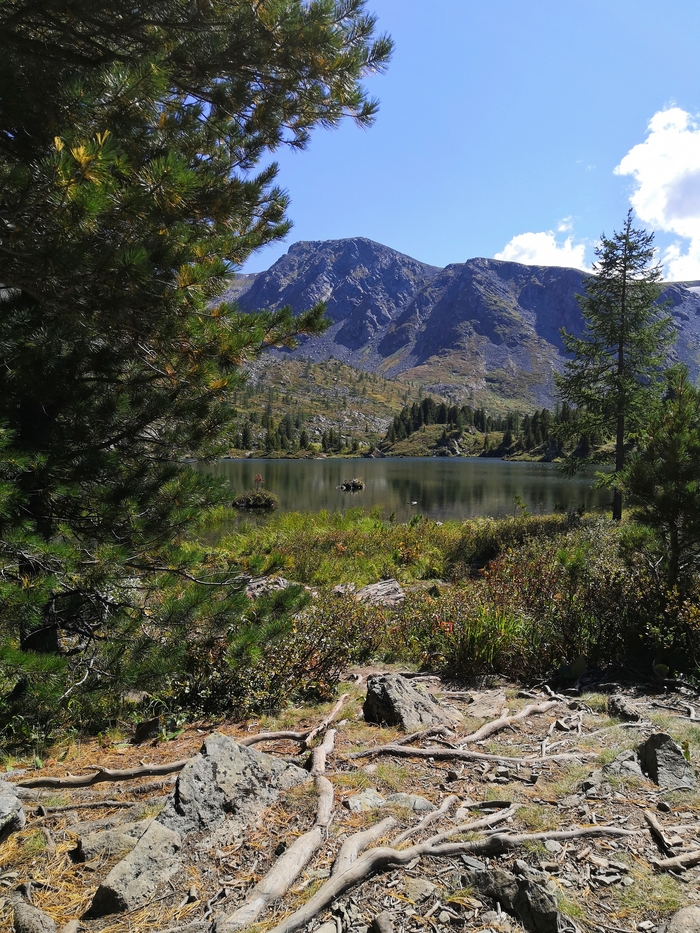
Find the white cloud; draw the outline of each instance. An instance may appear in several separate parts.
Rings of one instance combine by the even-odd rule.
[[[635,189],[630,199],[631,205],[642,222],[664,232],[674,234],[690,242],[686,243],[678,241],[667,249],[662,257],[667,277],[674,280],[700,279],[700,127],[692,115],[677,107],[672,107],[655,114],[649,122],[647,138],[628,152],[615,169],[616,174],[634,178]]]
[[[546,232],[530,232],[516,235],[509,241],[501,252],[495,254],[495,259],[518,262],[525,264],[549,266],[559,266],[586,269],[585,258],[585,243],[574,244],[572,237],[568,237],[563,243],[558,242],[553,231]],[[566,231],[571,229],[571,219],[566,217],[557,230]]]
[[[573,217],[569,216],[562,219],[559,223],[557,227],[557,232],[569,232],[573,230]]]

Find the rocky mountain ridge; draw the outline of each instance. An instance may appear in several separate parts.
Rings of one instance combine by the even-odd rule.
[[[553,373],[562,367],[564,357],[560,328],[579,333],[583,322],[576,297],[584,288],[585,273],[575,269],[525,265],[480,257],[438,269],[363,237],[339,240],[298,242],[266,272],[238,277],[224,297],[238,302],[244,312],[290,305],[296,313],[325,300],[332,325],[323,336],[306,341],[295,353],[318,361],[332,356],[363,370],[419,382],[429,391],[453,394],[456,399],[484,404],[491,399],[551,406],[555,399]],[[688,365],[694,380],[700,371],[700,287],[695,283],[668,283],[662,295],[674,317],[679,336],[671,357]]]

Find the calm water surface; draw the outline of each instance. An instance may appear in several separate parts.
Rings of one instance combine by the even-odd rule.
[[[224,460],[201,468],[228,479],[233,496],[253,487],[255,474],[261,473],[265,487],[278,497],[281,511],[336,511],[358,506],[368,509],[379,506],[385,518],[394,511],[398,521],[406,521],[418,513],[440,520],[486,516],[501,517],[515,512],[515,495],[520,497],[532,513],[551,513],[557,505],[567,509],[582,505],[589,509],[608,504],[611,496],[610,491],[593,489],[593,471],[573,479],[563,478],[553,464],[512,462],[488,459],[386,458],[379,459],[277,460]],[[366,488],[359,493],[347,493],[335,487],[354,477],[363,478]]]

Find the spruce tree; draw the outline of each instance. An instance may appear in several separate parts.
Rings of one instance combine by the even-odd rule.
[[[622,492],[615,482],[625,463],[626,447],[631,437],[644,426],[651,405],[658,396],[662,381],[662,370],[673,335],[671,317],[658,303],[661,290],[661,269],[654,259],[653,234],[633,227],[631,209],[621,230],[609,238],[603,235],[597,249],[593,272],[586,281],[584,294],[577,297],[585,320],[582,336],[578,337],[562,329],[565,350],[571,355],[556,383],[561,399],[577,407],[579,418],[571,424],[576,433],[604,432],[614,437],[613,518],[619,521],[622,515]],[[583,457],[569,457],[567,466],[573,472],[583,464]]]
[[[662,544],[663,562],[667,584],[670,590],[679,585],[685,589],[700,564],[700,390],[690,382],[686,366],[677,366],[667,373],[667,393],[663,405],[652,416],[643,448],[633,453],[621,475],[621,484],[634,507],[634,518],[653,530]]]

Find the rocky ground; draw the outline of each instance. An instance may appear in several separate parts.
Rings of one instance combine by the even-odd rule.
[[[240,929],[334,933],[445,931],[649,931],[658,933],[700,930],[700,797],[696,783],[700,750],[699,693],[681,683],[633,685],[609,681],[588,692],[557,693],[545,685],[527,691],[494,680],[464,687],[429,677],[380,678],[365,670],[352,672],[342,705],[289,710],[279,719],[208,727],[200,723],[169,739],[158,722],[147,724],[135,738],[115,736],[64,748],[39,770],[13,769],[0,786],[0,923],[20,931],[83,930],[100,933],[134,930],[232,933]]]

